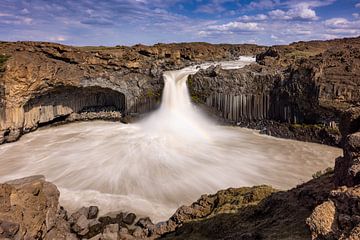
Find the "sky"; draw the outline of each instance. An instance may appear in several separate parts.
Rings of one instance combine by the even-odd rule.
[[[78,0],[0,0],[0,41],[46,41],[78,46],[93,45],[113,46],[120,45],[148,44],[178,42],[242,43],[253,43],[263,45],[288,44],[295,41],[321,39],[319,40],[356,36],[360,36],[360,0],[215,0]]]

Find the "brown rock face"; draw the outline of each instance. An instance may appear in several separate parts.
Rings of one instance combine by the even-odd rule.
[[[359,206],[360,202],[360,186],[358,186],[349,188],[343,187],[331,192],[329,200],[316,207],[311,216],[306,220],[311,230],[313,239],[359,239],[360,237],[359,231],[360,227],[360,210]]]
[[[55,239],[53,238],[45,238],[46,233],[50,233],[59,236],[61,235],[65,238],[56,238],[59,239],[65,239],[66,236],[71,236],[69,229],[64,220],[59,213],[59,204],[58,206],[59,192],[55,185],[45,181],[43,176],[34,176],[8,182],[0,185],[0,226],[2,230],[0,232],[0,238],[21,239]]]
[[[230,122],[242,125],[256,126],[261,129],[266,128],[266,132],[272,134],[280,131],[301,133],[306,131],[310,135],[307,140],[329,143],[336,146],[339,141],[339,132],[336,125],[340,122],[342,114],[349,108],[360,102],[360,38],[313,42],[301,42],[292,44],[288,46],[275,46],[262,53],[257,55],[257,61],[259,65],[251,65],[242,69],[230,70],[222,70],[218,67],[200,71],[190,78],[189,87],[193,98],[213,109],[219,111],[221,116]],[[275,126],[268,125],[267,121],[272,121],[298,125],[288,126],[277,131]],[[312,129],[304,127],[297,124],[311,125]],[[282,135],[284,136],[294,138],[292,133]],[[301,127],[303,131],[296,131]],[[274,134],[278,137],[282,134]],[[329,140],[321,141],[325,138]]]
[[[336,179],[335,180],[337,185],[342,186],[340,185],[352,186],[360,184],[360,107],[350,109],[344,114],[343,119],[340,125],[340,128],[344,137],[343,138],[343,156],[336,159],[335,168]]]

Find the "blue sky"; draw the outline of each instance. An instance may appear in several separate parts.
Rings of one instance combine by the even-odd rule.
[[[97,0],[0,0],[0,40],[7,41],[29,40],[34,41],[50,41],[73,45],[132,45],[138,43],[147,44],[177,42],[204,41],[214,43],[254,43],[266,45],[283,44],[301,40],[327,39],[356,36],[360,36],[360,0],[216,0],[111,0],[105,1]]]

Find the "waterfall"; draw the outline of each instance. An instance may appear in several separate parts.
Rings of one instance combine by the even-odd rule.
[[[165,84],[161,107],[141,121],[133,124],[124,124],[116,122],[83,122],[44,129],[25,135],[17,142],[0,146],[0,182],[32,175],[41,174],[60,188],[60,204],[71,211],[83,206],[98,205],[102,213],[121,210],[134,212],[140,215],[149,216],[155,221],[168,219],[180,205],[189,204],[205,193],[213,193],[220,189],[235,187],[268,184],[280,189],[292,187],[305,180],[311,178],[312,173],[333,165],[332,159],[340,154],[340,150],[317,144],[272,138],[268,136],[262,136],[252,131],[236,127],[217,126],[204,116],[191,102],[186,84],[187,76],[214,63],[201,65],[164,73]],[[238,68],[250,62],[242,60],[228,63],[220,63],[225,68]]]
[[[208,119],[192,104],[186,82],[190,74],[194,74],[201,69],[205,69],[214,65],[219,65],[224,69],[237,69],[254,62],[256,58],[248,57],[240,57],[238,60],[214,63],[206,63],[199,65],[189,67],[179,70],[165,72],[163,76],[165,85],[164,87],[162,100],[160,108],[147,119],[139,123],[140,124],[153,133],[158,133],[160,132],[172,138],[176,137],[176,138],[181,139],[186,138],[186,140],[201,140],[199,139],[211,140],[210,133],[214,132],[214,124]]]

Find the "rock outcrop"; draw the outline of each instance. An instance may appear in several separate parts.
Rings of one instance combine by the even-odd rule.
[[[319,42],[301,42],[292,44],[288,46],[275,46],[256,56],[258,65],[254,64],[241,69],[229,70],[223,70],[218,67],[202,70],[190,78],[190,91],[193,98],[218,111],[222,117],[233,123],[244,126],[254,126],[271,135],[296,138],[297,134],[286,133],[302,128],[302,132],[308,132],[310,136],[308,140],[316,141],[333,145],[338,145],[340,140],[338,126],[341,116],[346,110],[360,102],[360,38]],[[277,132],[275,122],[284,123],[287,127]]]
[[[70,234],[70,225],[66,222],[64,212],[59,206],[59,192],[55,185],[45,181],[43,176],[34,176],[8,182],[0,185],[0,239],[76,239],[74,234]]]
[[[125,115],[144,113],[159,106],[161,91],[163,87],[162,71],[177,69],[191,64],[204,62],[234,59],[241,55],[253,55],[265,49],[255,45],[214,45],[203,43],[177,44],[159,44],[152,46],[137,45],[132,47],[73,47],[50,43],[32,42],[18,42],[14,43],[0,42],[0,143],[15,141],[24,133],[31,131],[40,126],[56,122],[69,121],[81,119],[118,119]],[[89,114],[81,114],[85,111]],[[88,112],[92,109],[97,111]],[[112,111],[108,111],[110,107]]]
[[[349,239],[354,240],[360,239],[360,157],[360,108],[356,107],[350,109],[345,112],[341,122],[340,127],[343,137],[343,157],[336,158],[335,169],[335,176],[334,183],[339,187],[331,192],[328,200],[317,206],[307,221],[311,231],[313,239]]]

